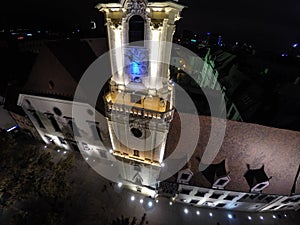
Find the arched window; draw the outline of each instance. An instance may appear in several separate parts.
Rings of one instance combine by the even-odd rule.
[[[138,41],[143,41],[144,39],[144,20],[141,16],[137,15],[135,15],[131,17],[129,21],[129,43],[130,43]],[[143,45],[143,42],[141,42],[141,43],[137,45]]]

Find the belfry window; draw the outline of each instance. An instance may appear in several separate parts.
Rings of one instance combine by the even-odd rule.
[[[142,46],[144,45],[143,40],[144,42],[144,20],[141,16],[137,15],[133,15],[129,20],[129,43],[140,41],[140,42],[135,44],[135,45]]]

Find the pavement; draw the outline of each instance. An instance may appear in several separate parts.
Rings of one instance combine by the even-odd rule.
[[[75,154],[75,165],[68,174],[68,178],[71,185],[71,198],[66,200],[62,209],[65,216],[65,220],[64,224],[81,225],[108,225],[114,220],[122,217],[129,218],[130,223],[135,217],[136,221],[136,225],[194,225],[198,224],[209,225],[258,225],[262,224],[271,225],[298,225],[300,220],[300,212],[291,211],[271,213],[249,213],[230,211],[218,209],[200,208],[181,203],[177,203],[169,204],[169,199],[160,197],[157,202],[147,196],[143,196],[139,193],[132,192],[124,187],[118,187],[118,185],[107,180],[102,177],[91,168],[82,157],[80,153],[72,152],[56,151],[57,149],[46,148],[45,151],[50,151],[56,163],[60,158],[68,156],[66,154]],[[147,205],[150,200],[153,204]],[[41,148],[44,149],[42,144]]]
[[[157,203],[148,197],[133,192],[123,187],[119,187],[115,184],[103,178],[88,165],[79,153],[71,152],[70,154],[75,154],[76,158],[76,164],[69,176],[70,181],[72,184],[73,198],[69,200],[65,207],[66,218],[66,224],[79,225],[100,225],[108,224],[115,219],[122,216],[133,219],[134,216],[137,220],[137,224],[164,225],[170,224],[189,225],[201,223],[207,225],[213,224],[216,225],[253,224],[279,225],[288,224],[288,225],[299,224],[300,218],[300,212],[288,211],[290,212],[266,213],[249,213],[229,211],[214,209],[200,208],[179,203],[175,203],[169,206],[169,199],[163,198],[159,198]],[[153,201],[153,207],[147,207],[148,201]],[[147,214],[142,224],[140,223],[145,212]],[[144,203],[139,203],[142,198]],[[132,196],[134,196],[134,201],[131,200]]]

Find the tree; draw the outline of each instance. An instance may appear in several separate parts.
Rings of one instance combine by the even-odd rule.
[[[113,220],[110,224],[111,225],[137,225],[136,220],[136,219],[134,216],[132,220],[129,219],[131,218],[124,218],[122,215],[121,218],[117,218]]]
[[[73,154],[69,154],[66,158],[61,160],[56,164],[52,162],[51,154],[43,149],[42,144],[30,139],[25,138],[25,136],[14,137],[10,134],[2,131],[0,135],[0,208],[3,212],[14,211],[14,217],[12,217],[13,224],[18,224],[17,221],[29,221],[30,224],[42,224],[31,216],[33,216],[32,210],[29,206],[37,202],[41,203],[45,206],[36,209],[41,211],[39,214],[43,220],[47,219],[43,224],[59,224],[62,218],[58,214],[57,210],[68,196],[70,190],[70,186],[66,178],[67,172],[74,166],[74,158]],[[16,207],[20,205],[23,207]],[[49,222],[52,220],[56,222]],[[36,211],[34,214],[37,215]]]
[[[145,212],[141,219],[139,223],[137,221],[136,217],[134,217],[131,219],[127,217],[124,217],[123,215],[119,218],[114,219],[109,225],[143,225],[145,221],[146,217],[146,216]],[[146,223],[148,223],[147,220]]]

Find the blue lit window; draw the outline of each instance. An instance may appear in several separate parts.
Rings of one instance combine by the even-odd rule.
[[[132,62],[131,65],[131,74],[136,75],[140,75],[140,68],[138,63],[136,62]]]

